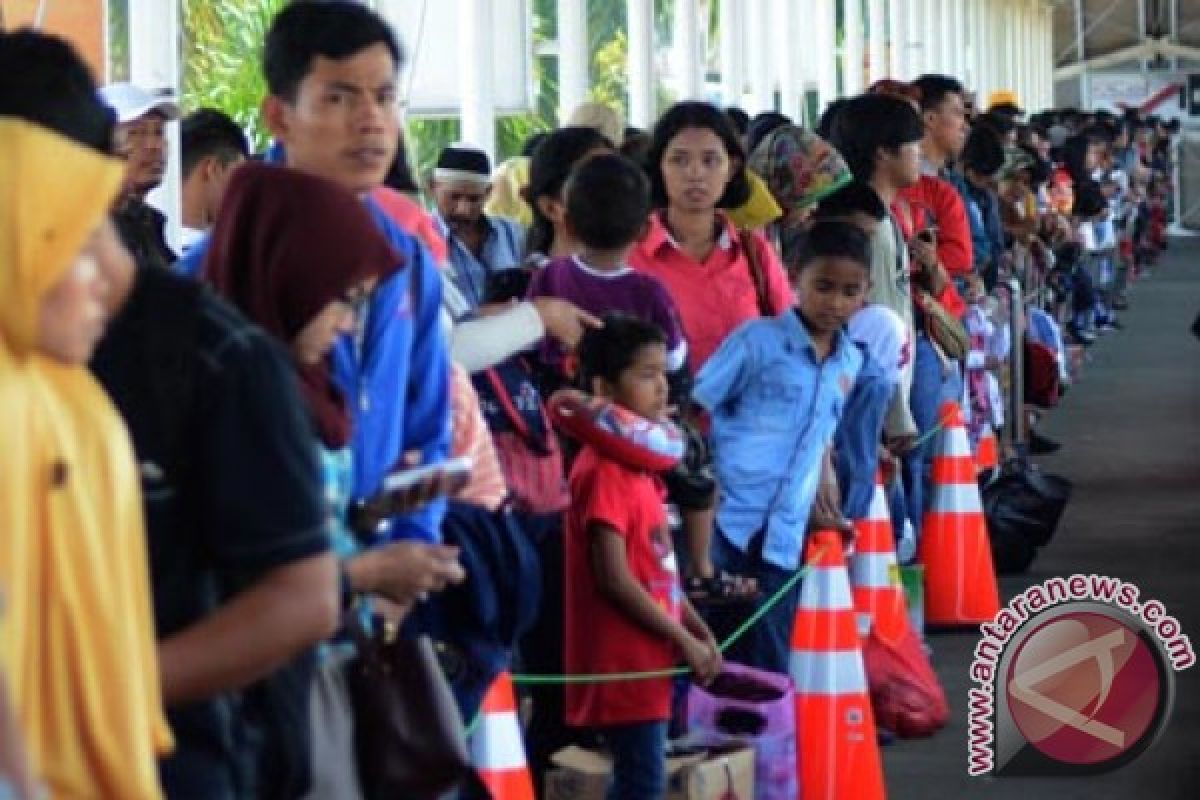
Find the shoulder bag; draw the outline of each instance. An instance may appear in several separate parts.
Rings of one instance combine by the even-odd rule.
[[[380,626],[370,633],[353,613],[347,626],[358,652],[346,666],[346,679],[354,717],[355,747],[359,779],[365,800],[404,798],[411,800],[435,800],[460,787],[473,773],[460,714],[429,637],[404,638],[392,636]]]

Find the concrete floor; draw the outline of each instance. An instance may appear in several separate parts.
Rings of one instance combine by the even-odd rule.
[[[1047,470],[1073,480],[1076,491],[1057,534],[1027,574],[1001,579],[1002,602],[1035,582],[1079,572],[1115,576],[1139,585],[1143,599],[1158,598],[1176,618],[1200,654],[1200,343],[1188,330],[1200,309],[1200,239],[1175,239],[1162,264],[1131,290],[1132,308],[1122,316],[1126,329],[1103,337],[1091,350],[1084,374],[1041,428],[1064,445],[1060,453],[1037,460]],[[970,685],[968,670],[978,632],[931,634],[935,665],[953,708],[949,726],[930,740],[901,742],[883,750],[890,798],[1019,798],[1023,800],[1121,798],[1160,800],[1200,797],[1200,665],[1176,674],[1175,710],[1163,737],[1136,761],[1111,773],[1087,778],[970,778],[966,772],[966,692]]]

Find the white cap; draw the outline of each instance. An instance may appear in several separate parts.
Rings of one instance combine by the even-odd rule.
[[[151,112],[159,112],[169,121],[178,119],[180,115],[179,107],[172,93],[167,89],[148,91],[130,83],[116,83],[104,87],[99,90],[100,99],[114,110],[119,124],[135,121]]]
[[[884,370],[889,380],[898,383],[904,370],[912,359],[912,344],[906,324],[896,312],[880,304],[868,304],[852,316],[848,324],[849,339],[865,346],[870,355]]]

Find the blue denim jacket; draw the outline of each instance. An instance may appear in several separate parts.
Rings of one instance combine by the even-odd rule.
[[[746,550],[752,537],[765,528],[763,559],[784,569],[795,569],[800,563],[806,528],[820,478],[822,458],[830,445],[847,397],[863,364],[862,352],[841,332],[826,361],[818,363],[809,334],[797,312],[789,311],[777,317],[750,321],[732,333],[699,372],[692,397],[712,414],[715,473],[721,490],[716,520],[724,536],[739,549]]]
[[[875,487],[875,478],[879,463],[879,450],[886,413],[897,387],[888,377],[885,371],[870,356],[863,352],[863,366],[845,405],[843,414],[835,433],[835,464],[844,515],[853,520],[866,518]]]

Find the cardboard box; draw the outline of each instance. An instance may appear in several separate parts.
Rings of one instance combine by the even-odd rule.
[[[733,745],[667,759],[668,789],[666,800],[753,800],[755,761],[753,749],[742,745]],[[577,747],[568,747],[551,757],[556,767],[548,772],[545,779],[545,800],[605,800],[612,764],[606,754]]]

